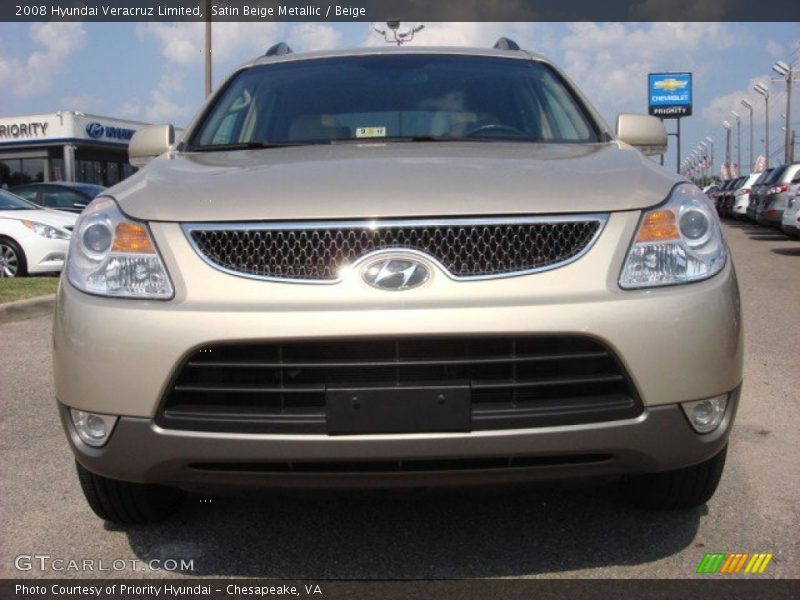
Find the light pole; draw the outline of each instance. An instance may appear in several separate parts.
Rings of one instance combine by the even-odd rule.
[[[735,119],[737,128],[737,175],[740,175],[742,170],[741,165],[741,118],[739,114],[734,111],[730,111],[730,115]]]
[[[204,50],[205,60],[205,96],[208,97],[212,91],[212,68],[211,47],[212,43],[211,8],[211,0],[206,0],[205,5],[206,16],[205,25],[205,46]]]
[[[753,106],[748,100],[744,99],[741,102],[742,106],[748,109],[749,113],[749,172],[752,173],[754,168],[753,143]]]
[[[772,66],[773,71],[785,79],[786,87],[786,103],[785,128],[785,163],[791,163],[793,159],[793,141],[791,137],[790,117],[791,111],[791,96],[793,81],[793,71],[789,65],[782,61],[778,61]]]
[[[732,179],[731,166],[731,124],[727,121],[723,121],[722,124],[726,131],[726,141],[725,160],[727,179]]]
[[[769,168],[770,157],[769,148],[769,91],[767,87],[760,83],[753,86],[753,90],[765,98],[765,125],[766,129],[765,134],[765,169]]]

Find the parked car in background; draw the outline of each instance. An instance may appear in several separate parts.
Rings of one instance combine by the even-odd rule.
[[[793,163],[784,166],[780,175],[772,179],[771,183],[762,195],[763,199],[757,215],[757,222],[762,225],[780,228],[781,226],[783,212],[786,207],[789,197],[789,190],[792,183],[795,178],[800,172],[800,163]]]
[[[102,186],[85,183],[78,183],[57,181],[53,182],[28,184],[12,187],[9,191],[41,207],[75,213],[79,213],[98,195],[106,188]]]
[[[763,171],[760,177],[756,181],[751,188],[750,199],[747,210],[747,218],[753,221],[756,221],[756,217],[757,207],[760,202],[762,191],[765,187],[769,185],[769,181],[776,168],[771,168]]]
[[[760,173],[752,173],[747,176],[739,188],[735,191],[732,215],[735,219],[745,219],[750,200],[750,195],[752,187],[762,174]]]
[[[43,209],[18,196],[4,190],[0,190],[0,277],[5,278],[20,277],[28,274],[54,272],[60,272],[63,267],[67,252],[72,229],[77,219],[76,215]]]
[[[734,178],[724,181],[718,190],[714,192],[712,198],[716,209],[719,216],[722,217],[722,205],[726,192],[732,187],[735,182]]]
[[[725,196],[722,209],[724,218],[733,218],[733,211],[735,200],[735,196],[739,189],[741,189],[747,179],[747,176],[741,176],[736,178],[733,185]]]
[[[713,200],[713,194],[715,194],[719,189],[719,185],[715,184],[711,184],[713,185],[708,185],[704,187],[702,191],[707,195]]]
[[[800,183],[795,183],[789,191],[794,193],[787,202],[787,206],[782,215],[781,229],[788,235],[792,237],[800,237]]]

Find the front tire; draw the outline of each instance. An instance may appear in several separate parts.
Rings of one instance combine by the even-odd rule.
[[[156,485],[125,482],[108,478],[92,473],[76,462],[78,477],[85,497],[90,507],[97,516],[104,520],[120,524],[143,524],[161,521],[176,511],[183,497],[182,493],[179,489]]]
[[[27,273],[27,264],[24,252],[18,244],[13,240],[9,238],[0,237],[0,278],[9,278],[25,276]]]
[[[677,470],[633,476],[622,481],[623,492],[632,503],[643,508],[663,510],[686,509],[705,504],[714,494],[723,473],[727,450],[727,444],[717,455],[702,463]]]

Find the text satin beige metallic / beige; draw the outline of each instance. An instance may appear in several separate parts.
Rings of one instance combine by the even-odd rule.
[[[651,117],[621,114],[615,137],[570,81],[544,59],[506,44],[491,50],[400,48],[293,55],[283,46],[240,68],[212,95],[176,146],[167,127],[144,129],[131,143],[131,158],[148,166],[92,203],[77,224],[59,291],[54,327],[54,364],[58,405],[87,499],[99,517],[123,523],[161,519],[176,509],[182,488],[227,485],[316,486],[391,486],[505,482],[583,476],[618,476],[631,500],[655,508],[686,508],[709,500],[720,478],[742,382],[742,327],[735,271],[712,206],[699,190],[643,155],[664,149],[664,127]],[[341,89],[362,90],[360,95],[338,98]]]

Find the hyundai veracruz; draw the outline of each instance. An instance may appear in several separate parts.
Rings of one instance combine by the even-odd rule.
[[[619,478],[627,495],[640,506],[681,509],[708,501],[720,480],[742,380],[742,329],[736,276],[713,206],[699,189],[644,156],[664,151],[667,133],[655,117],[622,114],[614,134],[573,84],[551,63],[503,38],[493,49],[387,48],[295,54],[283,43],[235,71],[207,102],[176,145],[169,126],[153,126],[137,132],[130,146],[131,161],[146,168],[97,197],[78,218],[60,287],[54,329],[54,362],[58,405],[88,503],[101,518],[122,523],[158,520],[177,508],[183,490],[211,486],[423,486],[594,476]]]

